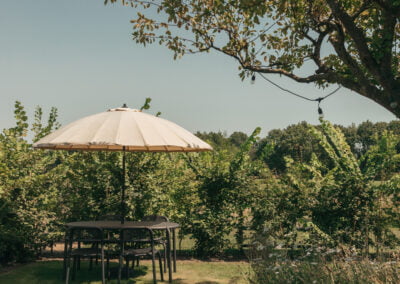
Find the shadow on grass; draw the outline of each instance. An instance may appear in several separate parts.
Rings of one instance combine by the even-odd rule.
[[[216,260],[217,259],[225,261],[237,261],[248,260],[243,250],[232,248],[228,249],[226,249],[221,255],[215,256]],[[192,259],[194,258],[207,261],[208,260],[213,259],[215,257],[208,257],[198,255],[193,249],[180,249],[182,250],[177,250],[177,256],[178,260],[187,259]]]
[[[172,283],[175,284],[186,284],[188,283],[187,280],[181,279],[177,278],[179,279],[174,279]],[[220,284],[220,282],[214,281],[202,281],[198,282],[194,282],[194,284]]]
[[[63,266],[63,261],[44,261],[34,263],[21,267],[17,270],[2,274],[0,274],[0,283],[10,283],[17,284],[22,283],[39,284],[49,284],[62,283],[66,280],[62,280]],[[81,269],[77,271],[75,281],[71,279],[70,283],[101,283],[101,265],[94,265],[93,269],[89,271],[89,263],[85,261],[81,261]],[[123,271],[121,283],[128,283],[130,284],[135,283],[142,277],[148,273],[148,267],[144,266],[140,266],[130,271],[130,279],[123,279],[126,275],[126,271]],[[118,263],[111,263],[110,268],[110,281],[107,283],[117,283]]]
[[[75,280],[70,283],[90,283],[90,281],[101,281],[101,269],[100,262],[98,266],[94,266],[92,270],[89,270],[89,263],[85,262],[81,267],[80,271],[77,271]],[[144,276],[148,273],[148,267],[144,266],[140,266],[133,269],[129,269],[129,279],[126,279],[127,273],[126,269],[122,269],[122,276],[121,283],[125,283],[129,284],[136,283],[137,279]],[[106,283],[117,283],[118,273],[118,263],[110,263],[110,280]],[[106,276],[107,278],[107,271]]]

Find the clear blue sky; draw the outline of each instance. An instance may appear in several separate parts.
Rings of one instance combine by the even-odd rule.
[[[117,4],[104,6],[102,0],[21,0],[17,1],[3,0],[0,5],[0,130],[12,126],[14,122],[12,110],[15,100],[20,100],[25,105],[31,119],[35,105],[43,106],[46,114],[52,105],[59,109],[59,122],[66,124],[79,118],[127,103],[129,107],[139,108],[147,97],[153,98],[150,113],[162,112],[162,116],[192,131],[225,131],[229,134],[236,130],[250,133],[255,127],[261,126],[263,136],[271,129],[284,127],[302,121],[317,124],[317,105],[291,96],[260,79],[252,86],[249,81],[242,82],[238,76],[237,64],[231,59],[218,54],[190,55],[174,62],[171,51],[156,44],[145,48],[134,43],[131,37],[132,28],[129,20],[136,14],[134,9]],[[364,121],[389,121],[396,118],[375,103],[345,89],[341,90],[323,102],[325,117],[332,122],[347,125]],[[288,79],[272,76],[268,77],[289,89],[311,98],[322,96],[331,90],[319,90],[311,85],[296,84]]]

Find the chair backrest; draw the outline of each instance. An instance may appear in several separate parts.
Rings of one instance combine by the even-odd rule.
[[[156,221],[167,222],[170,220],[167,217],[159,215],[147,215],[149,216],[144,216],[142,219],[142,221]]]
[[[122,239],[121,237],[122,244],[130,243],[132,245],[147,243],[152,245],[153,247],[154,245],[154,237],[153,232],[151,229],[145,228],[127,228],[122,231]]]
[[[78,228],[71,228],[69,229],[69,233],[70,241],[72,242],[87,243],[102,242],[103,240],[103,232],[101,229],[97,228],[84,228],[80,227]]]

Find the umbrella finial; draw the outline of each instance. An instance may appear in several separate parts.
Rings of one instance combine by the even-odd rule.
[[[123,108],[128,108],[127,104],[125,102],[122,107]]]

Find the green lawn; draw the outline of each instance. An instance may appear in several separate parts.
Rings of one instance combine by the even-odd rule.
[[[177,264],[177,268],[178,272],[173,274],[174,283],[184,284],[189,283],[205,284],[224,283],[228,284],[241,283],[247,283],[246,276],[249,271],[249,265],[244,262],[206,262],[194,260],[180,260]],[[45,284],[62,283],[61,272],[62,274],[62,261],[41,261],[29,264],[23,265],[9,271],[0,273],[0,283],[21,284],[29,283],[32,284]],[[151,262],[147,260],[141,262],[141,266],[137,269],[129,280],[122,281],[122,283],[152,283]],[[83,262],[81,270],[77,274],[77,279],[70,283],[101,283],[100,279],[100,266],[95,267],[92,271],[88,271],[88,262]],[[109,283],[117,283],[114,276]],[[159,281],[160,275],[157,269],[157,276]],[[167,279],[167,272],[163,275]],[[112,265],[116,267],[116,262]]]

